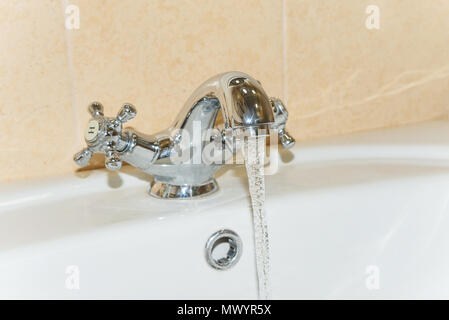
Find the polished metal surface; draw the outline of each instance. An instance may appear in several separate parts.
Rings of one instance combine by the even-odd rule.
[[[171,126],[164,131],[151,135],[144,134],[130,129],[122,130],[122,125],[136,116],[137,111],[132,104],[124,104],[115,118],[104,117],[103,108],[100,102],[94,102],[88,107],[92,117],[87,126],[85,133],[86,148],[76,154],[73,160],[80,166],[87,165],[93,153],[101,153],[105,155],[105,167],[110,170],[119,170],[124,161],[154,176],[154,181],[149,193],[157,197],[171,199],[188,199],[213,193],[218,189],[214,176],[215,172],[240,150],[235,146],[249,135],[268,135],[271,130],[279,131],[279,137],[282,147],[288,148],[294,145],[294,140],[284,128],[289,115],[280,99],[268,97],[259,82],[250,76],[240,72],[228,72],[212,77],[201,85],[189,98]]]
[[[280,99],[272,97],[270,99],[272,106],[273,111],[275,118],[275,124],[273,127],[277,129],[279,138],[281,144],[285,149],[289,149],[295,145],[295,139],[286,131],[285,126],[288,119],[288,112],[285,107],[283,103]]]
[[[196,119],[191,119],[190,114],[197,102],[204,98],[212,98],[218,100],[219,107],[221,108],[225,128],[234,128],[269,124],[274,122],[272,107],[267,96],[259,82],[248,75],[240,72],[229,72],[212,77],[201,85],[189,98],[185,104],[183,109],[173,123],[172,128],[184,128],[188,126],[188,123]]]
[[[218,231],[211,236],[206,243],[205,252],[206,260],[210,266],[216,269],[221,270],[226,270],[230,268],[236,264],[240,258],[242,254],[243,248],[242,242],[238,234],[233,231],[227,229]],[[214,252],[220,244],[227,244],[229,248],[224,256],[218,257]]]
[[[150,187],[149,193],[157,198],[172,199],[178,199],[195,198],[202,197],[206,195],[214,192],[218,190],[218,185],[215,179],[213,180],[201,185],[192,185],[188,184],[182,185],[175,185],[158,181],[154,181]]]
[[[103,106],[98,102],[92,102],[89,107],[89,111],[92,117],[87,126],[85,132],[85,140],[88,147],[74,155],[74,161],[80,166],[86,166],[88,163],[93,153],[105,153],[105,165],[108,170],[116,170],[120,169],[122,165],[121,152],[129,146],[129,141],[123,139],[122,134],[122,124],[136,116],[136,108],[130,104],[124,104],[120,110],[116,118],[103,117]]]

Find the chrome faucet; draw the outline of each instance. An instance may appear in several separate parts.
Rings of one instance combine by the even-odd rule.
[[[215,172],[224,165],[225,156],[221,156],[221,161],[207,161],[201,155],[208,143],[212,143],[214,149],[233,155],[238,152],[232,142],[243,137],[248,132],[253,135],[266,134],[272,130],[277,130],[281,144],[285,148],[293,147],[295,141],[284,128],[289,115],[282,102],[276,98],[268,98],[259,81],[242,72],[229,72],[212,77],[201,85],[190,97],[170,128],[152,135],[146,135],[130,129],[122,130],[122,124],[136,116],[136,108],[130,104],[123,105],[116,118],[104,117],[102,103],[94,102],[88,107],[92,118],[88,123],[85,133],[86,148],[74,155],[74,161],[81,167],[87,165],[93,153],[105,153],[105,167],[110,170],[119,170],[124,161],[155,177],[149,190],[150,194],[159,198],[178,198],[183,199],[207,195],[219,189],[214,177]],[[194,161],[179,161],[179,157],[192,151],[200,156]]]

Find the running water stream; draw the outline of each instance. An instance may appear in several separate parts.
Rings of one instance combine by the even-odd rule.
[[[269,273],[270,271],[268,230],[266,218],[265,203],[264,163],[265,151],[265,136],[251,136],[245,141],[243,154],[245,161],[249,185],[249,190],[252,204],[253,222],[255,242],[257,278],[258,278],[258,287],[259,299],[265,300],[270,298],[271,294]]]

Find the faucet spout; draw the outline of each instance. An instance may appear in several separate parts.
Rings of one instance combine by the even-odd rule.
[[[242,72],[229,72],[214,76],[206,81],[196,90],[193,93],[186,102],[182,110],[173,123],[172,128],[177,129],[186,128],[191,120],[197,120],[197,114],[192,111],[200,105],[201,111],[205,111],[209,110],[209,104],[199,104],[200,101],[212,101],[215,107],[209,115],[210,116],[207,122],[208,128],[212,128],[214,124],[218,109],[222,111],[223,125],[225,129],[232,128],[234,129],[251,126],[267,126],[274,123],[274,117],[271,102],[262,87],[259,81]],[[201,116],[205,116],[203,112],[200,112]]]

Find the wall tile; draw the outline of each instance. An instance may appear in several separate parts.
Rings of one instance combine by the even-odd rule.
[[[0,4],[0,144],[2,148],[0,181],[9,181],[55,174],[72,170],[72,155],[77,132],[74,125],[71,98],[71,93],[68,69],[65,32],[61,2],[56,0],[52,1],[2,0]]]
[[[449,19],[449,2],[444,0],[428,2],[417,0],[368,0],[359,1],[347,0],[335,1],[319,0],[286,0],[287,26],[287,99],[291,117],[290,124],[291,131],[301,140],[374,128],[399,125],[436,118],[446,113],[449,105]],[[377,5],[380,10],[380,29],[367,30],[364,22],[368,16],[365,12],[367,5]]]

